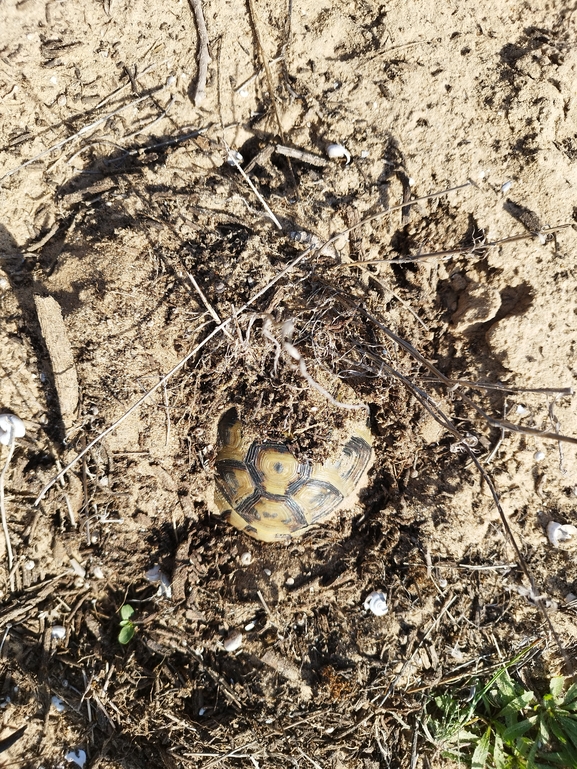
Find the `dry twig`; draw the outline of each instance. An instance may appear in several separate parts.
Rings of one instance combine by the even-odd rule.
[[[208,48],[208,34],[203,12],[201,0],[189,0],[194,13],[199,39],[198,66],[198,75],[194,98],[195,105],[198,106],[203,102],[206,96],[206,85],[208,66],[210,59]]]
[[[15,443],[13,429],[11,432],[7,458],[0,474],[0,509],[2,525],[6,546],[8,561],[8,568],[10,579],[11,590],[14,591],[14,578],[13,574],[14,554],[11,543],[5,508],[4,488],[5,484],[5,476],[13,454]]]
[[[526,240],[535,240],[535,236],[531,232],[512,236],[495,241],[487,242],[482,241],[469,247],[464,246],[446,249],[441,251],[422,254],[418,254],[414,256],[386,259],[357,260],[330,266],[334,268],[347,268],[377,264],[401,264],[419,262],[431,259],[447,259],[452,256],[483,256],[487,250],[497,248],[508,243]],[[540,230],[539,234],[545,236],[575,225],[567,223]],[[403,204],[403,207],[417,201],[410,201]]]
[[[242,168],[234,154],[226,144],[225,145],[228,159],[234,164],[257,197],[272,220],[279,230],[282,230],[282,226],[279,221],[255,186],[251,180]]]

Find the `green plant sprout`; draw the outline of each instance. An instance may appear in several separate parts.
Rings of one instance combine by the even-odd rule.
[[[124,645],[129,643],[133,637],[136,631],[136,627],[131,620],[131,618],[135,612],[132,606],[128,604],[124,604],[120,610],[121,621],[120,622],[120,631],[118,637],[119,642]]]
[[[541,697],[512,678],[506,666],[498,671],[482,689],[471,688],[472,695],[465,702],[455,694],[446,692],[431,699],[426,708],[423,729],[426,736],[441,752],[444,757],[463,762],[474,769],[577,769],[577,684],[571,684],[565,692],[566,678],[562,676],[553,677],[549,683],[549,692]]]

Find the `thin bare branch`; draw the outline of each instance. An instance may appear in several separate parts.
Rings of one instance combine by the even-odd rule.
[[[251,180],[239,164],[235,155],[225,143],[225,145],[227,152],[228,160],[234,164],[259,200],[272,220],[279,230],[282,230],[282,226],[275,215],[270,208]]]
[[[12,548],[6,514],[5,505],[4,489],[5,481],[5,476],[13,454],[15,445],[14,427],[10,426],[10,437],[8,454],[0,475],[0,510],[2,526],[5,540],[8,563],[8,569],[10,576],[11,590],[14,590],[13,566],[14,562],[14,553]]]
[[[525,233],[490,242],[481,242],[468,247],[462,246],[440,251],[423,254],[418,254],[414,256],[389,259],[356,260],[352,262],[333,265],[330,268],[349,268],[377,264],[400,264],[420,262],[430,259],[446,259],[452,256],[483,256],[487,250],[500,247],[502,245],[523,240],[535,240],[536,236],[530,233]],[[539,235],[547,235],[574,226],[570,223],[560,225],[540,230]],[[417,201],[409,201],[410,204]]]
[[[194,98],[195,106],[199,106],[203,102],[206,97],[206,83],[208,70],[208,66],[210,59],[208,48],[208,34],[203,12],[201,0],[189,0],[195,16],[197,31],[199,39],[198,64],[198,75]]]

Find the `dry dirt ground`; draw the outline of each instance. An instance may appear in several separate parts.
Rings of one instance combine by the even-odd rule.
[[[14,564],[1,537],[0,696],[3,739],[25,724],[27,733],[0,757],[4,767],[59,767],[85,754],[87,767],[322,767],[328,769],[445,766],[423,734],[423,706],[430,693],[479,673],[535,643],[530,675],[545,679],[565,668],[549,626],[528,593],[529,584],[474,459],[494,480],[515,540],[549,607],[549,618],[570,658],[577,647],[577,616],[566,596],[577,591],[575,552],[550,545],[544,531],[549,520],[577,524],[577,446],[543,438],[541,431],[577,436],[575,400],[566,390],[577,385],[577,7],[573,0],[391,1],[292,0],[202,0],[210,53],[204,100],[197,97],[199,39],[194,13],[185,0],[4,1],[0,21],[0,411],[17,414],[27,426],[4,475],[6,517]],[[286,320],[294,320],[294,341],[311,375],[339,399],[369,404],[375,457],[367,487],[354,507],[291,543],[261,544],[232,528],[211,510],[216,428],[222,410],[235,404],[256,436],[285,440],[298,455],[321,458],[339,438],[344,412],[313,389],[284,351],[275,369],[275,343]],[[34,505],[40,490],[142,397],[143,403],[101,439]],[[134,607],[135,636],[126,646],[118,643],[121,605]],[[374,617],[362,604],[373,589],[387,593],[390,613]],[[352,160],[326,158],[330,142],[346,146]],[[229,653],[223,643],[235,630],[244,633],[241,648]],[[158,565],[172,594],[145,577]],[[227,161],[227,147],[241,154],[246,176]],[[325,250],[305,250],[354,225]],[[442,428],[425,408],[439,409],[453,424]],[[314,155],[286,159],[277,144]],[[535,432],[503,431],[497,419]]]

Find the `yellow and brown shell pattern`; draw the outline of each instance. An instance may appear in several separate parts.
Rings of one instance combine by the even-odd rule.
[[[299,462],[287,446],[280,442],[247,440],[243,438],[243,429],[237,410],[233,408],[226,412],[220,420],[218,430],[218,451],[216,458],[215,503],[219,510],[234,527],[261,541],[270,542],[300,536],[314,524],[322,523],[347,504],[353,501],[366,480],[366,474],[372,463],[372,441],[370,431],[363,425],[357,425],[334,459],[325,463]]]

